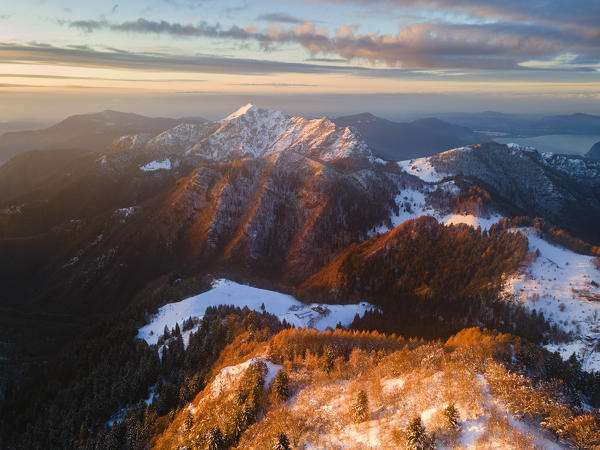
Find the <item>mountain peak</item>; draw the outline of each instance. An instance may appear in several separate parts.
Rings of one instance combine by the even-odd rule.
[[[261,107],[250,103],[248,103],[220,121],[222,123],[226,123],[241,118],[245,118],[248,120],[268,121],[275,122],[280,121],[289,117],[288,115],[280,111]]]
[[[256,106],[251,103],[249,103],[244,106],[240,107],[239,109],[232,113],[223,120],[231,120],[244,115],[250,112],[254,111],[258,109]]]

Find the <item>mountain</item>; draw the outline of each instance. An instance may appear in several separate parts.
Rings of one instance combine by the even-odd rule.
[[[599,432],[593,415],[600,402],[596,371],[600,368],[600,332],[594,319],[600,312],[598,273],[599,162],[586,158],[538,153],[535,149],[489,143],[461,147],[427,157],[388,162],[376,157],[356,128],[341,126],[326,118],[307,120],[248,104],[218,122],[180,123],[162,131],[125,134],[100,151],[61,150],[22,153],[0,168],[0,318],[0,416],[0,448],[129,448],[222,447],[270,448],[274,439],[293,439],[293,446],[364,443],[404,446],[409,417],[417,418],[447,446],[520,448],[556,444],[587,446]],[[454,404],[465,428],[446,429],[443,410]]]
[[[574,113],[576,114],[565,115],[545,116],[540,121],[540,125],[547,128],[547,133],[542,134],[589,134],[591,135],[600,133],[600,116],[581,113]]]
[[[337,125],[345,127],[352,127],[358,131],[375,154],[380,157],[389,160],[403,160],[431,155],[447,149],[486,141],[490,139],[483,134],[475,133],[465,127],[451,124],[438,119],[431,118],[418,120],[408,123],[398,123],[377,117],[369,113],[363,113],[355,115],[339,117],[333,120]]]
[[[250,105],[216,123],[179,125],[149,140],[136,136],[118,140],[119,151],[79,159],[77,168],[66,168],[33,189],[4,203],[0,220],[3,232],[1,241],[3,265],[13,261],[12,268],[2,274],[14,295],[6,298],[18,301],[27,296],[29,304],[54,308],[102,309],[117,308],[148,282],[166,272],[200,270],[221,265],[269,274],[273,278],[295,279],[305,277],[339,248],[365,236],[371,228],[387,220],[393,208],[399,181],[409,176],[387,172],[384,165],[374,160],[367,146],[350,129],[338,127],[327,119],[309,120],[259,108]],[[35,291],[30,291],[23,281],[29,277],[39,281],[28,285]],[[9,163],[7,171],[18,166],[17,161]],[[30,267],[34,260],[36,269],[32,274]],[[84,294],[91,286],[95,293]]]
[[[199,124],[180,124],[151,138],[145,133],[117,138],[106,153],[89,153],[73,159],[67,150],[48,160],[47,154],[24,154],[0,168],[3,190],[0,207],[0,261],[6,269],[0,275],[8,293],[4,305],[18,305],[57,311],[76,310],[83,312],[119,309],[147,284],[169,273],[202,273],[219,270],[293,286],[299,285],[351,244],[395,228],[408,220],[429,214],[445,225],[464,223],[488,229],[501,218],[527,214],[540,216],[593,244],[598,244],[596,226],[600,214],[598,166],[594,161],[559,155],[541,155],[535,151],[496,144],[483,144],[398,163],[386,163],[374,157],[365,141],[350,127],[342,127],[325,118],[310,120],[248,105],[219,121]],[[39,179],[34,183],[18,183],[22,175]]]
[[[151,118],[139,115],[108,110],[98,113],[71,116],[56,125],[40,130],[7,132],[0,136],[0,165],[19,153],[30,150],[48,150],[62,148],[73,148],[88,151],[103,151],[111,144],[113,140],[123,135],[135,133],[145,133],[156,134],[182,122],[178,119],[158,118]],[[204,118],[194,119],[194,123],[205,122]]]
[[[600,142],[599,142],[595,144],[594,144],[586,154],[585,157],[591,159],[600,160]]]

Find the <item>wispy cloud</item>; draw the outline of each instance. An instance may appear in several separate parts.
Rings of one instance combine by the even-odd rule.
[[[235,86],[252,86],[273,87],[315,87],[319,85],[315,84],[292,83],[291,83],[231,83],[228,85]]]
[[[110,81],[133,82],[148,82],[152,83],[159,82],[205,82],[208,80],[200,79],[155,78],[150,79],[136,78],[138,79],[128,78],[93,77],[81,76],[48,75],[42,74],[7,73],[1,73],[0,78],[22,78],[37,79],[60,80],[74,80],[97,81]]]
[[[256,21],[262,21],[282,23],[299,24],[305,22],[305,21],[289,14],[282,12],[276,12],[272,13],[268,13],[262,14],[256,17]]]
[[[132,69],[143,71],[164,72],[210,73],[249,75],[260,75],[290,73],[307,74],[345,74],[366,77],[389,78],[408,78],[428,76],[438,78],[444,74],[424,74],[419,70],[395,68],[379,69],[356,66],[348,66],[302,63],[292,63],[276,61],[208,56],[177,55],[157,52],[131,52],[119,49],[110,49],[98,50],[90,47],[82,46],[59,47],[41,43],[27,43],[17,44],[0,42],[0,63],[15,64],[43,64],[103,68]]]

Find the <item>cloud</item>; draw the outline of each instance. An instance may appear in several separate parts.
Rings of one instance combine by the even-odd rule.
[[[51,75],[39,74],[8,73],[0,73],[0,78],[24,78],[37,79],[60,80],[74,80],[97,81],[109,81],[132,82],[193,82],[205,82],[208,80],[198,79],[178,79],[174,78],[166,79],[162,78],[146,79],[136,78],[138,79],[126,78],[94,77],[78,76]]]
[[[253,86],[274,87],[315,87],[319,85],[315,84],[292,83],[291,83],[231,83],[228,85],[237,86]]]
[[[406,26],[396,34],[359,33],[356,24],[340,26],[332,35],[325,29],[317,29],[314,23],[309,21],[289,27],[273,24],[266,30],[257,30],[254,26],[242,27],[235,25],[227,28],[202,22],[196,25],[139,19],[112,25],[105,21],[76,21],[69,25],[89,32],[107,28],[114,31],[147,34],[166,34],[176,38],[203,37],[257,42],[267,51],[277,44],[294,43],[306,48],[315,59],[318,55],[336,55],[347,60],[357,59],[407,68],[438,68],[516,70],[524,68],[519,64],[524,61],[552,57],[565,52],[575,53],[580,57],[592,61],[600,59],[600,39],[591,41],[576,30],[561,29],[551,26],[510,23],[469,24],[423,23]]]
[[[599,25],[597,18],[600,17],[600,3],[596,0],[530,0],[526,1],[518,0],[304,0],[313,3],[317,1],[341,5],[357,5],[367,9],[387,14],[393,9],[434,10],[439,14],[446,12],[472,15],[480,18],[530,23],[549,23],[561,25],[569,24],[576,25],[590,25],[598,29]]]
[[[342,58],[319,58],[313,57],[315,58],[309,58],[305,59],[305,61],[310,62],[316,62],[335,63],[342,63],[347,62],[347,60]]]
[[[73,28],[78,28],[86,32],[90,33],[100,29],[107,28],[109,25],[106,20],[76,20],[78,21],[73,21],[68,24]]]
[[[15,43],[0,42],[0,64],[43,64],[84,67],[130,69],[142,71],[258,75],[289,73],[308,74],[341,74],[366,77],[387,78],[438,78],[445,74],[424,74],[419,70],[395,68],[370,68],[357,66],[297,63],[200,55],[194,56],[155,52],[131,52],[115,48],[100,50],[85,46],[59,47],[37,42],[15,44]]]
[[[275,22],[282,23],[299,24],[305,22],[298,18],[283,12],[276,12],[274,13],[270,13],[262,14],[256,17],[256,20],[260,21]]]

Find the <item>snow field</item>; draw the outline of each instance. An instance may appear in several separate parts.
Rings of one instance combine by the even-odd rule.
[[[329,328],[335,328],[338,323],[347,326],[353,321],[356,314],[363,315],[368,310],[376,308],[365,301],[358,304],[338,305],[331,305],[315,303],[311,304],[304,304],[289,295],[239,284],[225,279],[219,279],[214,282],[211,290],[175,303],[170,303],[161,307],[149,323],[138,330],[137,338],[145,340],[149,345],[156,345],[166,325],[169,329],[174,328],[176,323],[182,324],[188,318],[202,318],[207,308],[211,306],[232,305],[242,308],[246,305],[249,309],[260,311],[263,303],[266,311],[277,316],[281,321],[285,320],[294,326],[312,328],[323,331]],[[181,333],[186,347],[188,343],[190,335],[193,329]]]

